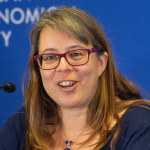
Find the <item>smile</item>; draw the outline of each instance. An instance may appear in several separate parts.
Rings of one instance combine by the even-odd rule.
[[[59,85],[60,86],[64,88],[69,88],[73,86],[76,82],[74,81],[62,81],[64,82],[60,82]]]

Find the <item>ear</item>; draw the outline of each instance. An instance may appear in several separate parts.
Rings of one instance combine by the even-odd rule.
[[[99,76],[102,74],[105,69],[107,65],[108,59],[108,53],[106,52],[105,51],[102,55],[98,56],[99,62]]]

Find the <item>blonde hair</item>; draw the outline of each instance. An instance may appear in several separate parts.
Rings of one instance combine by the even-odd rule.
[[[25,107],[28,119],[28,130],[26,136],[26,149],[34,150],[37,149],[48,149],[45,143],[45,138],[49,140],[53,148],[55,142],[52,136],[55,131],[54,129],[50,134],[46,129],[46,124],[61,124],[61,120],[59,117],[57,104],[53,101],[45,91],[42,82],[38,66],[34,60],[33,57],[38,54],[38,48],[39,38],[41,30],[45,27],[52,28],[56,27],[64,33],[71,37],[73,37],[86,44],[92,43],[94,47],[102,47],[104,51],[108,53],[108,62],[105,70],[99,78],[97,90],[93,99],[89,106],[89,110],[88,112],[91,117],[88,120],[90,125],[93,129],[93,133],[90,135],[89,139],[81,144],[84,144],[94,138],[94,136],[98,133],[102,136],[96,144],[94,150],[102,148],[111,137],[111,149],[114,149],[115,143],[121,128],[121,121],[119,117],[117,112],[122,109],[127,108],[133,105],[140,104],[144,103],[141,96],[132,83],[128,81],[119,74],[116,68],[110,45],[102,29],[99,24],[92,16],[85,12],[76,8],[67,7],[63,7],[55,10],[51,12],[44,12],[41,16],[38,22],[31,32],[31,38],[32,48],[29,61],[29,64],[26,71],[26,73],[29,67],[29,80],[26,88],[25,99]],[[108,137],[110,123],[114,117],[117,121],[118,125],[117,130]],[[124,103],[116,103],[116,97],[124,101]],[[103,55],[101,54],[97,53],[97,55]],[[50,120],[48,123],[48,118]]]

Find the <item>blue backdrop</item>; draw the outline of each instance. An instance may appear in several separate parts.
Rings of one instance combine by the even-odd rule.
[[[117,67],[121,73],[122,72],[130,79],[135,83],[140,84],[145,90],[150,91],[150,23],[150,1],[148,0],[141,1],[141,0],[83,0],[49,0],[45,1],[41,0],[0,0],[0,85],[3,85],[8,82],[12,82],[16,85],[17,89],[14,93],[7,93],[0,89],[0,131],[3,126],[5,122],[9,117],[23,106],[22,85],[23,75],[25,71],[28,61],[30,50],[30,43],[29,38],[30,32],[35,23],[38,19],[42,11],[46,9],[49,11],[55,9],[56,6],[67,6],[76,7],[82,9],[86,11],[96,18],[100,23],[110,41],[111,45],[113,49]]]

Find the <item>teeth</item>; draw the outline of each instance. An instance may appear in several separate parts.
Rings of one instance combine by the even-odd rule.
[[[68,86],[66,87],[70,86],[69,87],[74,85],[76,83],[73,81],[64,81],[58,84],[61,86],[65,87]]]

